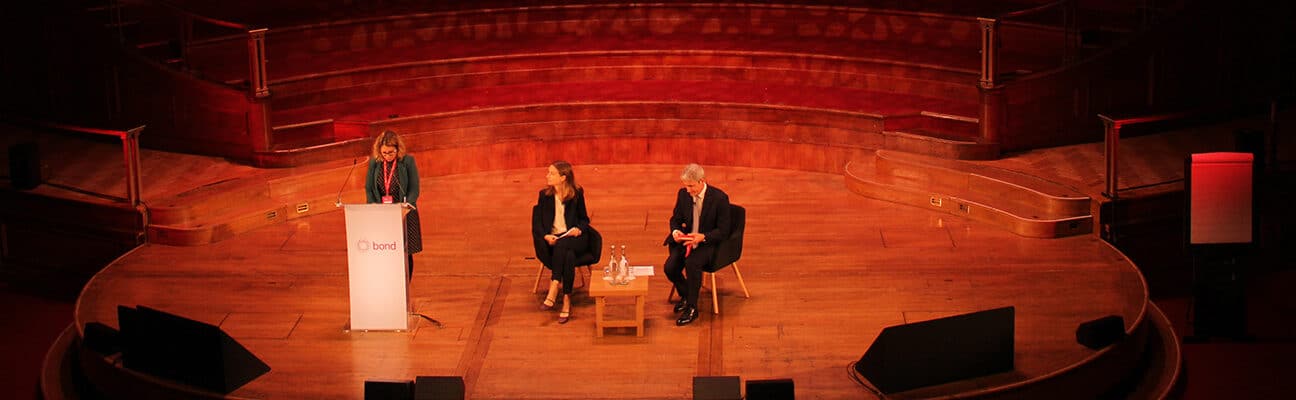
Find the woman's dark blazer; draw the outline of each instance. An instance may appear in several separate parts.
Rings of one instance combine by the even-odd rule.
[[[408,154],[397,160],[397,170],[393,184],[396,193],[394,197],[395,202],[403,202],[416,204],[420,194],[418,170],[413,156]],[[367,178],[365,182],[366,196],[366,202],[372,204],[381,202],[383,181],[382,160],[370,158],[367,171]]]
[[[546,195],[542,189],[538,195],[536,206],[536,214],[532,221],[533,227],[533,238],[541,239],[546,235],[551,233],[554,221],[555,204],[556,200],[553,195]],[[565,222],[568,227],[575,227],[581,229],[582,235],[589,230],[590,219],[587,212],[583,189],[577,189],[574,196],[570,199],[564,202],[565,210]]]

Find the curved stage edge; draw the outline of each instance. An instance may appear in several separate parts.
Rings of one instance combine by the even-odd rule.
[[[541,295],[530,292],[538,265],[527,240],[529,209],[545,173],[540,167],[424,178],[421,202],[426,251],[417,255],[412,295],[418,311],[442,321],[443,329],[421,321],[409,332],[348,332],[346,262],[342,214],[334,211],[265,227],[213,244],[189,248],[146,244],[109,265],[86,286],[77,304],[75,326],[79,332],[90,321],[117,327],[116,305],[143,305],[217,325],[271,366],[272,371],[232,393],[233,398],[360,398],[367,379],[409,379],[424,375],[463,375],[471,398],[690,398],[693,376],[737,375],[745,379],[792,378],[804,398],[868,398],[874,395],[850,379],[847,366],[861,356],[883,327],[1011,305],[1017,307],[1015,368],[1012,372],[918,389],[891,398],[947,397],[986,398],[1037,395],[1083,398],[1123,380],[1146,350],[1150,326],[1147,287],[1135,265],[1093,234],[1053,239],[1030,239],[968,219],[862,197],[846,189],[839,174],[738,167],[708,167],[708,182],[726,190],[749,214],[742,268],[753,297],[743,299],[731,272],[719,273],[720,315],[706,313],[691,326],[675,327],[660,266],[666,255],[660,244],[678,181],[678,165],[577,165],[577,177],[587,189],[591,217],[608,244],[626,244],[633,264],[655,265],[647,304],[645,337],[617,330],[595,338],[592,300],[578,287],[571,324],[556,324],[554,313],[537,310]],[[165,383],[121,369],[112,359],[81,354],[82,370],[94,385],[150,394]],[[1128,339],[1098,351],[1085,348],[1074,341],[1079,323],[1115,314],[1125,319]],[[171,389],[198,397],[205,395],[177,387]]]

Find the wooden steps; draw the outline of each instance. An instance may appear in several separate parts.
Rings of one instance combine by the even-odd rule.
[[[423,60],[411,55],[410,60],[300,74],[270,81],[271,102],[277,111],[360,99],[421,94],[433,96],[453,90],[495,88],[503,92],[525,84],[654,82],[667,81],[749,83],[760,93],[765,86],[785,86],[849,89],[933,98],[962,103],[976,103],[978,94],[975,84],[977,72],[972,69],[945,66],[942,62],[920,63],[861,57],[842,57],[755,49],[748,51],[718,50],[631,49],[622,51],[558,50],[547,53],[527,52],[486,57]],[[808,96],[802,94],[791,99],[798,100]]]
[[[638,81],[634,82],[563,83],[522,85],[502,92],[499,88],[460,89],[433,96],[414,95],[391,98],[354,101],[274,112],[275,122],[310,121],[306,123],[278,126],[275,130],[298,138],[313,133],[342,141],[372,136],[387,128],[405,134],[436,134],[430,142],[441,148],[465,135],[475,135],[486,142],[580,136],[585,137],[723,137],[892,149],[955,159],[986,159],[998,155],[997,146],[975,142],[977,119],[948,113],[975,115],[975,105],[911,95],[826,87],[810,92],[799,86],[754,84],[747,82]],[[301,165],[298,159],[310,153],[330,151],[330,144],[294,149],[284,146],[264,157],[284,159],[263,164],[284,166]],[[921,128],[966,140],[950,140],[909,133],[912,128]],[[932,112],[933,107],[947,113]]]
[[[802,110],[799,120],[807,119],[805,114],[826,113],[821,118],[830,118],[833,113],[864,113],[878,115],[910,116],[934,109],[942,109],[953,115],[976,115],[976,104],[922,96],[844,88],[827,87],[810,90],[802,86],[737,82],[673,81],[625,81],[521,84],[505,88],[466,88],[439,92],[434,95],[414,94],[381,98],[362,98],[340,103],[329,103],[287,110],[275,110],[272,115],[273,124],[278,126],[330,119],[341,121],[379,122],[383,120],[440,113],[509,107],[535,106],[541,108],[556,104],[572,105],[610,103],[685,103],[702,104],[709,103],[788,108]],[[741,114],[729,114],[723,119],[745,119]],[[575,119],[601,118],[597,112],[589,116]],[[669,113],[648,117],[673,118]]]
[[[872,4],[859,8],[805,4],[614,4],[565,4],[546,7],[505,7],[436,12],[413,12],[370,18],[319,16],[317,21],[273,24],[267,36],[268,54],[278,63],[268,69],[272,80],[331,71],[423,61],[582,50],[720,50],[817,54],[845,57],[875,57],[888,60],[977,68],[980,44],[975,17],[988,14],[938,8],[888,9],[906,6]],[[1044,70],[1057,64],[1061,32],[1045,24],[1005,24],[1020,40],[1005,41],[1000,55],[1016,69]],[[232,60],[246,53],[245,38],[238,34],[197,39],[190,48],[191,64],[208,76],[230,78],[245,74]]]
[[[845,167],[845,183],[849,189],[864,196],[936,210],[989,223],[1027,237],[1048,238],[1090,233],[1093,227],[1091,199],[1071,188],[1015,172],[943,159],[879,150],[875,156],[854,160]]]

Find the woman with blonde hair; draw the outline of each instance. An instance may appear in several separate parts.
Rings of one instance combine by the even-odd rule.
[[[548,167],[545,179],[546,185],[539,193],[532,220],[533,230],[533,240],[538,258],[551,272],[551,281],[547,295],[542,304],[542,309],[552,309],[556,303],[560,286],[563,294],[563,304],[558,317],[558,323],[567,323],[570,317],[572,288],[574,281],[576,263],[578,255],[588,253],[590,244],[588,234],[590,221],[586,208],[583,188],[578,184],[571,165],[565,161],[555,161]]]
[[[422,248],[421,225],[416,205],[420,192],[418,171],[413,156],[409,154],[403,140],[393,131],[385,130],[377,137],[372,146],[372,156],[368,163],[365,185],[367,203],[373,204],[384,203],[388,204],[403,203],[410,205],[411,210],[405,216],[405,238],[407,262],[407,279],[412,278],[413,264],[413,254],[421,252]]]

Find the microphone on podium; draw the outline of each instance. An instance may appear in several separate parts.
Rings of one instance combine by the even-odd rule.
[[[335,202],[335,207],[342,207],[341,195],[346,185],[354,171],[355,168],[358,163],[358,158],[354,158],[352,167],[350,169],[346,178],[339,189]]]

